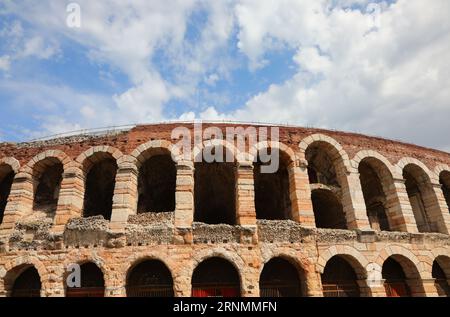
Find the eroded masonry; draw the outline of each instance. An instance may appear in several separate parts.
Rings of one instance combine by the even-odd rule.
[[[223,141],[222,145],[234,154],[234,162],[213,162],[173,158],[171,132],[178,124],[157,124],[136,127],[120,133],[70,137],[39,142],[0,145],[0,296],[292,296],[450,296],[450,154],[392,141],[348,133],[293,127],[280,127],[280,138],[258,144],[259,149],[278,149],[281,155],[278,171],[270,174],[260,172],[265,161],[236,151],[231,143]],[[67,287],[68,267],[73,263],[81,265],[81,287]],[[197,149],[201,151],[212,144],[205,141]],[[231,124],[213,125],[225,130]],[[187,128],[193,130],[193,124],[183,124]]]

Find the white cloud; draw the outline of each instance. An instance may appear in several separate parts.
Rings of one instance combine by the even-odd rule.
[[[243,108],[229,114],[232,118],[279,122],[287,122],[368,133],[446,149],[449,145],[450,126],[447,122],[450,117],[450,40],[450,2],[445,0],[429,2],[418,0],[401,0],[384,8],[379,17],[379,28],[375,29],[368,22],[368,16],[358,10],[334,8],[330,11],[323,1],[281,1],[275,8],[269,5],[269,1],[244,1],[239,5],[240,41],[241,48],[253,62],[272,49],[264,44],[266,38],[274,38],[297,50],[294,60],[300,65],[298,73],[282,84],[270,86],[268,90],[251,98]],[[324,74],[320,79],[314,75],[319,72]],[[323,52],[320,56],[316,48]]]
[[[297,71],[291,78],[256,94],[234,111],[219,111],[212,106],[184,107],[185,113],[172,115],[184,120],[194,118],[286,122],[355,131],[400,139],[445,149],[449,148],[450,88],[450,1],[399,0],[394,4],[381,3],[377,12],[369,10],[370,0],[251,0],[205,1],[201,0],[133,1],[114,0],[107,3],[97,1],[79,0],[82,11],[82,28],[66,28],[65,2],[52,1],[3,1],[3,11],[18,16],[33,27],[32,35],[19,23],[11,23],[7,31],[0,31],[0,37],[9,34],[9,46],[22,48],[22,55],[32,58],[48,58],[57,54],[60,46],[54,39],[74,41],[87,50],[92,63],[103,63],[125,74],[130,80],[130,87],[111,96],[100,96],[78,92],[68,87],[41,87],[48,95],[37,91],[37,84],[32,90],[33,101],[45,105],[43,113],[57,113],[60,124],[54,124],[54,116],[43,120],[48,128],[70,126],[96,126],[167,119],[167,102],[175,98],[186,104],[193,105],[201,83],[213,90],[208,92],[213,97],[215,82],[230,79],[233,68],[240,67],[228,54],[232,45],[248,58],[249,68],[254,70],[270,63],[269,52],[286,49],[294,51],[292,58]],[[192,14],[206,11],[206,20],[199,27],[196,39],[187,41],[187,30]],[[19,51],[13,49],[0,57],[0,70],[8,69]],[[164,58],[156,63],[162,50]]]
[[[10,60],[10,56],[6,55],[2,56],[0,56],[0,70],[6,72],[10,69],[10,65],[11,61]]]
[[[55,43],[45,43],[42,37],[36,36],[24,40],[23,49],[22,47],[20,51],[17,55],[17,58],[21,58],[33,56],[42,59],[48,59],[53,56],[59,53],[59,46]]]

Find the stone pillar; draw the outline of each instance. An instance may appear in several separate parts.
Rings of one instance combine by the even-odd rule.
[[[292,162],[288,167],[290,195],[292,212],[292,220],[298,222],[304,226],[307,227],[315,228],[315,221],[311,197],[311,192],[307,168],[307,163],[306,161],[302,163]]]
[[[419,280],[420,284],[418,285],[420,289],[421,287],[419,286],[423,286],[424,293],[426,293],[422,296],[431,297],[438,297],[439,295],[436,286],[435,281],[436,283],[436,279],[432,278],[426,278],[428,279]]]
[[[412,208],[407,193],[404,179],[394,179],[393,185],[393,189],[388,196],[387,200],[397,204],[397,207],[392,209],[388,216],[390,220],[391,230],[396,231],[400,231],[412,233],[417,233],[418,229]],[[395,190],[395,195],[393,192]]]
[[[321,280],[321,273],[317,272],[311,268],[311,270],[307,271],[305,271],[305,279],[306,289],[302,291],[304,291],[306,296],[311,297],[323,297],[322,283]]]
[[[428,190],[422,195],[426,209],[427,215],[430,222],[431,227],[431,231],[438,232],[446,234],[450,234],[450,215],[444,195],[440,184],[428,184]]]
[[[369,286],[366,279],[357,279],[356,282],[359,288],[360,292],[360,297],[372,297],[372,290]]]
[[[5,209],[3,221],[0,227],[0,235],[6,234],[13,230],[14,230],[15,224],[21,217],[31,213],[33,204],[33,181],[31,175],[27,173],[20,173],[15,176],[8,199],[8,202]]]
[[[437,296],[437,292],[435,287],[434,284],[434,278],[431,285],[430,283],[429,285],[428,280],[423,280],[415,278],[416,279],[407,279],[406,282],[411,292],[412,297],[420,297],[433,296]]]
[[[385,280],[386,279],[379,279],[376,283],[368,284],[369,290],[370,288],[371,297],[387,297],[386,290],[384,286]]]
[[[55,216],[54,225],[52,229],[53,232],[63,232],[68,220],[75,217],[81,217],[84,203],[84,190],[85,179],[83,173],[80,168],[72,168],[63,174],[63,178],[61,183],[61,187],[58,200],[58,204]]]
[[[252,162],[238,162],[237,164],[235,176],[236,180],[236,217],[236,221],[238,225],[247,226],[256,226],[255,194],[254,189],[254,182],[253,167]]]
[[[349,229],[371,230],[370,225],[368,218],[364,199],[360,182],[359,173],[353,172],[337,171],[338,177],[341,181],[342,197],[342,203],[344,212],[346,216],[348,230]]]
[[[111,230],[121,232],[124,228],[130,214],[135,214],[137,209],[137,174],[138,174],[136,166],[132,165],[128,166],[120,167],[117,172],[114,193],[110,226]]]
[[[194,218],[194,166],[192,161],[179,161],[176,167],[177,168],[176,185],[176,194],[175,221],[175,227],[179,229],[186,229],[191,228]]]

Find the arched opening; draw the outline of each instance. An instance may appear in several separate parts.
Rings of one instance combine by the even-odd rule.
[[[41,287],[41,282],[40,277],[38,272],[34,266],[28,266],[20,273],[14,281],[11,291],[11,297],[40,297]]]
[[[126,290],[128,297],[174,297],[173,285],[173,281],[171,273],[165,264],[158,260],[147,260],[138,264],[129,271],[127,279]]]
[[[317,228],[340,229],[346,229],[347,227],[345,216],[341,202],[339,201],[334,193],[329,190],[325,189],[314,189],[311,194],[316,226]]]
[[[35,164],[33,171],[34,187],[34,197],[33,210],[48,213],[53,213],[56,211],[62,179],[63,169],[62,163],[57,158],[47,158]]]
[[[324,297],[360,297],[360,290],[357,281],[358,279],[354,269],[345,259],[340,256],[333,256],[327,263],[321,276],[323,292]]]
[[[445,297],[450,297],[450,286],[448,280],[450,279],[444,271],[443,266],[449,271],[450,269],[450,259],[442,257],[438,257],[433,263],[432,270],[432,276],[435,280],[435,285],[438,295]]]
[[[384,262],[382,269],[382,278],[385,280],[384,285],[387,297],[407,297],[411,296],[411,291],[408,285],[405,273],[402,266],[394,258],[390,257]]]
[[[192,297],[236,297],[240,296],[240,277],[234,266],[226,260],[221,258],[214,257],[206,260],[199,264],[195,269],[192,278]]]
[[[331,152],[323,142],[317,142],[310,145],[307,149],[305,155],[308,162],[308,172],[309,180],[310,184],[321,184],[326,185],[330,187],[335,187],[340,188],[340,183],[339,183],[334,163],[329,152]]]
[[[169,212],[175,210],[176,173],[177,175],[176,167],[169,153],[159,155],[154,155],[147,159],[141,166],[139,170],[138,189],[139,194],[138,205],[138,213],[151,212]]]
[[[90,167],[87,172],[85,184],[84,211],[82,216],[87,217],[102,215],[105,219],[110,220],[112,211],[113,198],[117,168],[117,162],[111,157],[107,156],[103,156]]]
[[[264,265],[264,268],[260,276],[259,284],[261,297],[298,297],[303,296],[306,292],[304,291],[305,285],[304,273],[300,274],[296,267],[283,258],[278,257],[272,259]]]
[[[337,161],[334,157],[339,154],[333,152],[337,151],[329,144],[324,142],[315,142],[306,149],[305,155],[308,165],[308,170],[309,182],[311,185],[313,210],[316,222],[316,227],[320,228],[347,229],[347,223],[342,203],[342,192],[336,168],[339,166]]]
[[[417,225],[419,232],[438,232],[438,226],[436,221],[431,221],[430,216],[430,212],[433,207],[434,202],[431,185],[428,177],[424,171],[419,167],[410,163],[403,169],[403,175],[407,192]]]
[[[15,174],[11,167],[9,165],[3,164],[4,165],[0,165],[0,225],[3,221],[3,218],[8,199],[11,189]]]
[[[91,262],[88,262],[80,265],[80,287],[66,287],[66,297],[104,297],[105,293],[105,286],[104,280],[103,273],[99,267],[95,264]]]
[[[209,163],[204,160],[194,164],[195,169],[194,178],[194,202],[195,206],[194,221],[209,224],[226,224],[233,225],[236,223],[235,192],[236,181],[235,162],[227,162],[224,153],[223,162],[213,162]],[[214,154],[214,150],[211,152]]]
[[[360,176],[360,181],[366,206],[368,218],[372,229],[379,231],[390,231],[389,221],[388,221],[386,204],[387,204],[386,194],[381,182],[379,174],[372,164],[370,164],[371,160],[367,159],[360,162],[358,169]]]
[[[444,171],[440,173],[439,180],[442,187],[443,193],[450,213],[450,172],[448,171]]]
[[[289,185],[288,160],[285,153],[280,152],[279,158],[279,167],[275,173],[265,173],[261,167],[269,164],[262,161],[259,154],[257,160],[254,164],[254,179],[255,201],[255,206],[257,219],[276,220],[286,220],[292,218],[291,211],[290,189]]]

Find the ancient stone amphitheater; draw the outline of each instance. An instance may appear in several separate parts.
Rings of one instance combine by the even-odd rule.
[[[349,133],[284,126],[279,126],[279,139],[258,143],[257,149],[279,149],[281,156],[278,172],[270,174],[261,173],[262,162],[259,157],[237,152],[230,142],[222,142],[227,151],[234,153],[234,162],[196,162],[192,159],[175,159],[170,155],[174,142],[170,133],[180,125],[192,130],[193,123],[136,126],[125,131],[92,135],[87,134],[26,143],[0,143],[0,296],[225,296],[448,296],[450,280],[450,154],[413,145]],[[68,286],[72,264],[80,264],[81,288]],[[216,126],[222,129],[238,125],[208,123],[202,127]],[[196,146],[200,152],[213,144],[207,140]],[[244,129],[253,126],[240,124]]]

